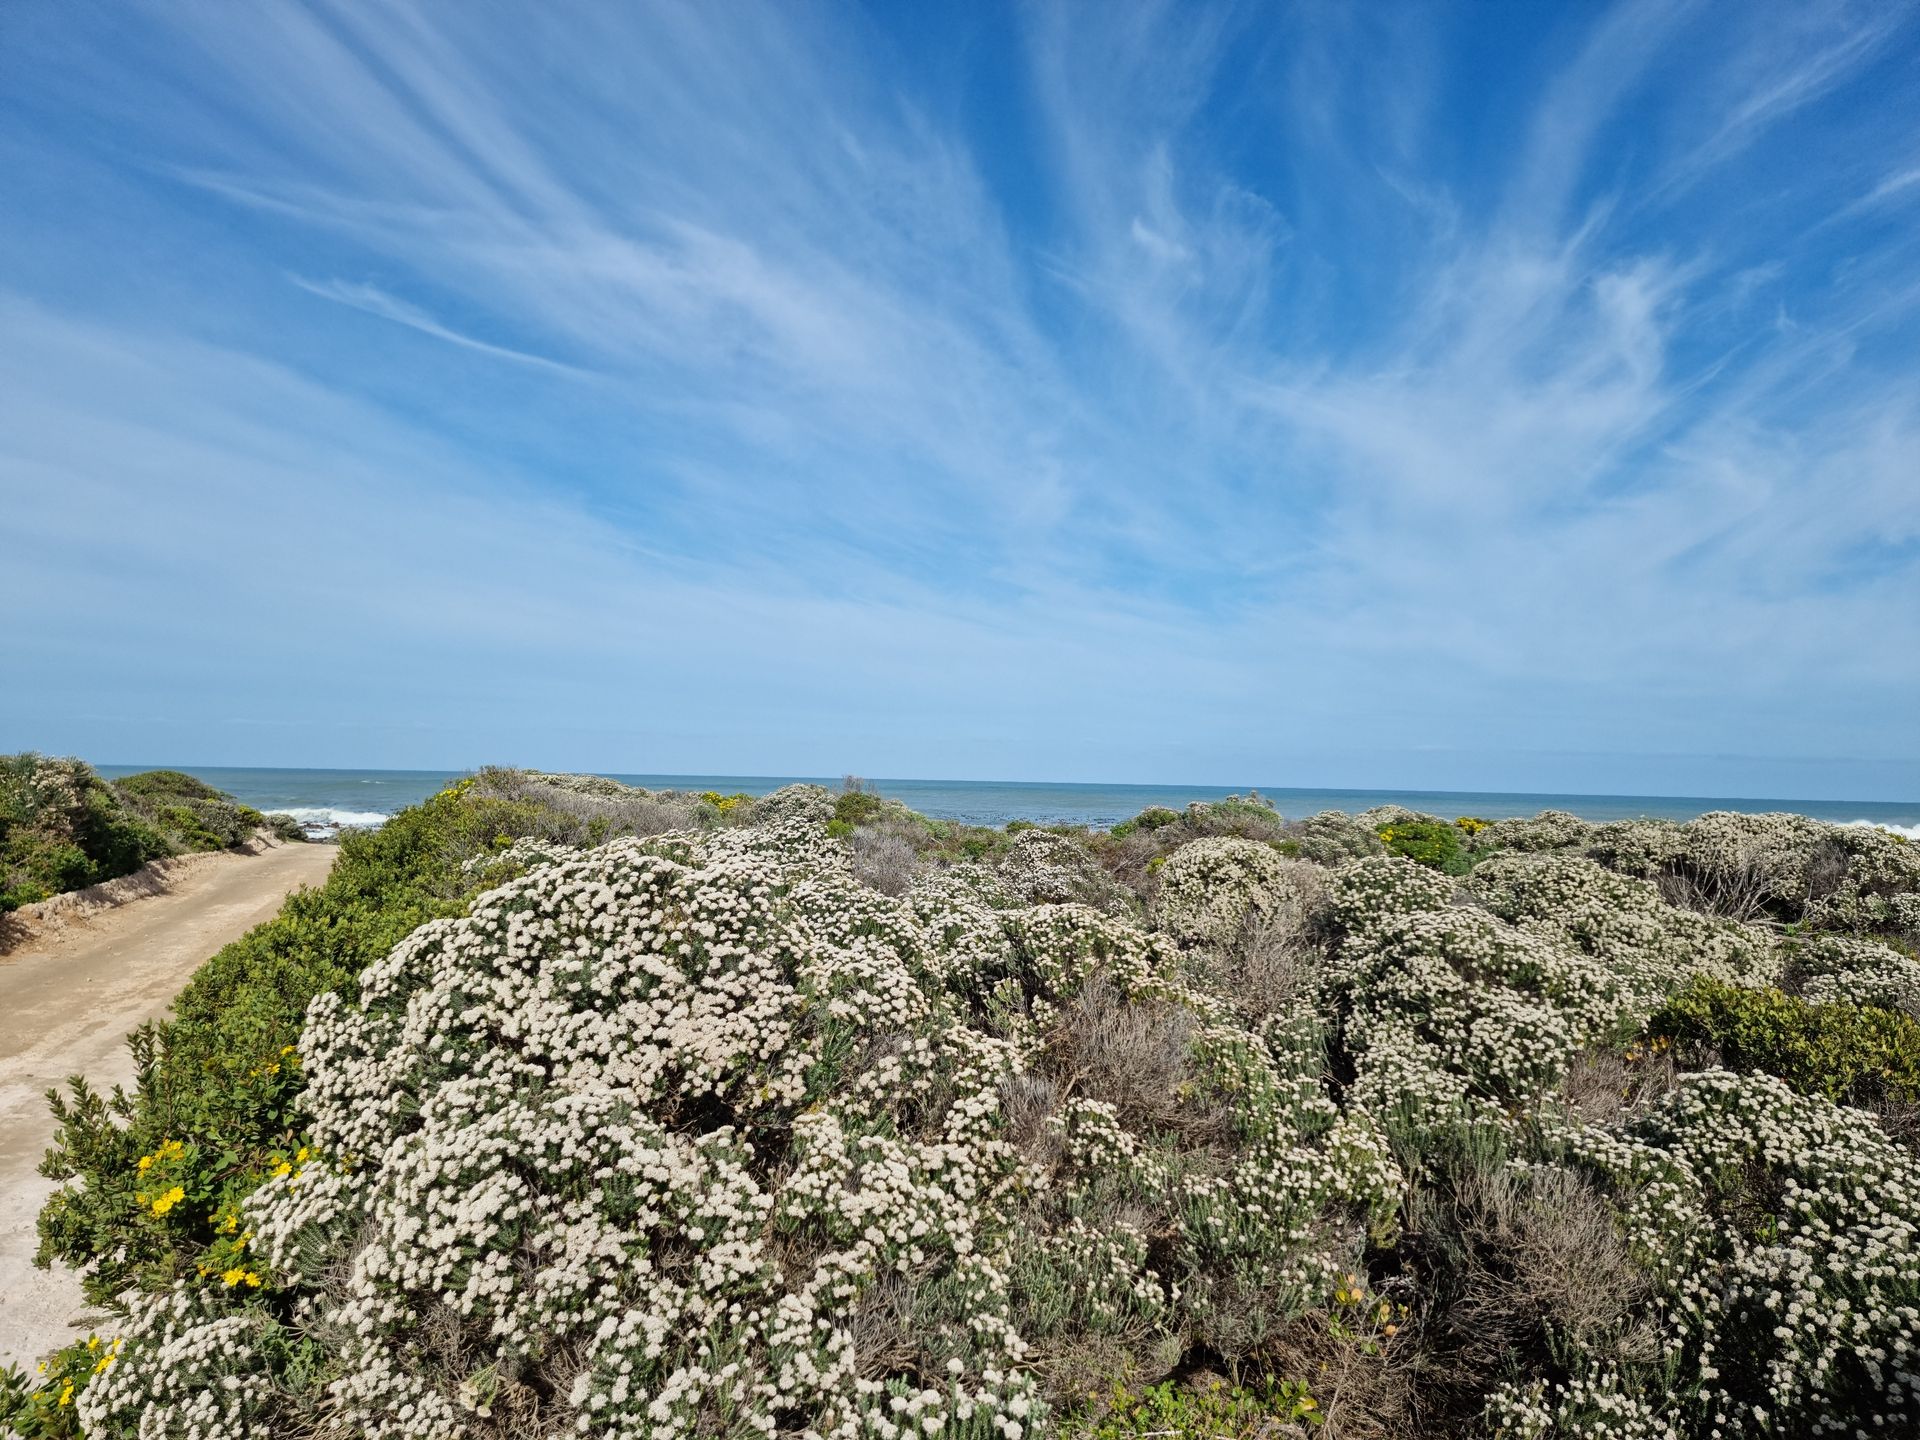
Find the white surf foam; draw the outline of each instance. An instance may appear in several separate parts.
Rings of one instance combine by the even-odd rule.
[[[385,812],[357,811],[333,807],[284,807],[274,812],[288,815],[304,825],[349,828],[376,828],[390,818]]]
[[[1920,824],[1905,826],[1888,822],[1864,820],[1843,822],[1850,826],[1865,826],[1883,829],[1912,841],[1920,842]]]

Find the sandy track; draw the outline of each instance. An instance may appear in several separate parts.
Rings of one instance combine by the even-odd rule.
[[[69,920],[25,941],[0,959],[0,1363],[30,1364],[72,1336],[71,1326],[85,1313],[76,1278],[61,1266],[48,1273],[32,1267],[37,1212],[54,1187],[36,1171],[54,1129],[43,1093],[73,1074],[84,1074],[104,1091],[133,1078],[124,1035],[143,1021],[162,1014],[197,966],[228,942],[273,915],[293,888],[322,883],[337,851],[331,844],[286,844],[263,848],[252,854],[205,855],[166,873],[163,889],[118,906]]]

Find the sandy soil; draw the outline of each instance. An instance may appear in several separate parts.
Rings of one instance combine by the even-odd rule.
[[[173,865],[123,904],[72,907],[39,917],[0,959],[0,1362],[27,1365],[68,1339],[85,1314],[76,1278],[61,1266],[49,1272],[33,1268],[36,1215],[54,1186],[36,1172],[53,1131],[43,1092],[79,1072],[103,1090],[132,1081],[131,1060],[122,1040],[140,1022],[162,1014],[196,967],[222,946],[275,913],[290,890],[323,881],[337,851],[331,844],[263,845],[253,853],[197,856]]]

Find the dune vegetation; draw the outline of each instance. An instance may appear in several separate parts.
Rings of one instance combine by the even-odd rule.
[[[152,861],[174,855],[239,848],[267,827],[285,839],[302,839],[299,827],[286,817],[268,817],[191,776],[172,770],[148,771],[108,782],[82,761],[23,753],[0,757],[0,913],[135,872]]]
[[[343,845],[330,881],[207,963],[165,1024],[137,1034],[135,1091],[62,1095],[41,1256],[75,1265],[115,1322],[0,1386],[0,1411],[19,1434],[112,1437],[804,1437],[1497,1436],[1690,1437],[1911,1433],[1920,1422],[1920,849],[1885,831],[1771,815],[1592,825],[1564,813],[1490,823],[1386,810],[1285,820],[1256,797],[1147,812],[1108,832],[935,822],[863,788],[792,787],[763,798],[650,793],[595,779],[487,770]]]

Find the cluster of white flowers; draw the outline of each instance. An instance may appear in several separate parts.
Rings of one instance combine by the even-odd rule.
[[[1772,937],[1764,932],[1667,904],[1652,884],[1617,874],[1576,855],[1522,855],[1490,857],[1473,871],[1473,894],[1504,920],[1577,949],[1601,962],[1625,987],[1634,1006],[1646,1011],[1694,976],[1704,975],[1731,983],[1766,984],[1778,976],[1779,960]]]
[[[1306,885],[1293,880],[1298,871],[1317,879],[1318,871],[1306,862],[1285,859],[1269,844],[1233,837],[1211,837],[1188,842],[1173,853],[1161,868],[1153,912],[1157,927],[1183,944],[1226,945],[1239,936],[1250,919],[1285,907],[1296,908]]]
[[[134,1303],[121,1349],[78,1400],[90,1430],[213,1439],[311,1429],[316,1404],[281,1385],[289,1353],[325,1377],[324,1426],[373,1440],[456,1440],[497,1432],[684,1440],[718,1432],[833,1440],[1018,1439],[1047,1432],[1048,1357],[1088,1336],[1145,1355],[1247,1333],[1247,1309],[1287,1321],[1360,1291],[1350,1272],[1365,1233],[1388,1245],[1409,1186],[1394,1147],[1459,1125],[1492,1127],[1520,1164],[1576,1167],[1617,1199],[1620,1223],[1652,1286],[1643,1323],[1663,1345],[1656,1366],[1572,1353],[1558,1382],[1525,1377],[1492,1393],[1484,1429],[1510,1438],[1826,1432],[1861,1414],[1889,1435],[1920,1424],[1920,1169],[1870,1120],[1762,1076],[1692,1075],[1654,1109],[1598,1126],[1570,1114],[1561,1089],[1581,1052],[1620,1044],[1692,976],[1763,985],[1789,972],[1812,998],[1912,1004],[1920,961],[1863,938],[1772,932],[1674,906],[1628,868],[1765,862],[1796,885],[1897,908],[1916,888],[1893,841],[1852,840],[1842,880],[1813,873],[1839,841],[1768,821],[1602,831],[1615,870],[1570,853],[1593,829],[1555,811],[1508,827],[1468,882],[1377,852],[1322,872],[1249,838],[1200,838],[1168,856],[1147,929],[1083,845],[1039,830],[1020,833],[1000,866],[953,865],[895,898],[858,883],[825,790],[796,785],[758,802],[751,823],[577,849],[522,842],[475,862],[496,884],[463,917],[426,923],[362,976],[355,997],[314,1000],[300,1045],[312,1145],[243,1206],[266,1296],[188,1282]],[[1285,913],[1290,962],[1310,969],[1275,1010],[1224,980],[1253,924]],[[1345,816],[1308,823],[1344,857],[1378,838]]]
[[[1787,965],[1802,995],[1816,1003],[1849,1002],[1904,1010],[1920,1019],[1920,960],[1884,942],[1839,935],[1818,935],[1790,942]]]
[[[1544,851],[1570,848],[1586,844],[1596,831],[1593,824],[1565,811],[1546,810],[1530,818],[1512,818],[1497,820],[1480,828],[1471,838],[1476,850]]]
[[[211,1293],[180,1285],[142,1302],[133,1313],[119,1343],[74,1402],[85,1433],[109,1434],[112,1421],[154,1416],[160,1425],[152,1430],[128,1428],[130,1433],[163,1435],[172,1440],[268,1440],[281,1433],[271,1417],[272,1386],[250,1359],[276,1326],[257,1312],[234,1313],[218,1308]]]
[[[1715,1433],[1847,1434],[1857,1422],[1842,1417],[1871,1415],[1875,1433],[1911,1433],[1920,1423],[1920,1162],[1862,1113],[1796,1092],[1773,1076],[1708,1071],[1689,1076],[1653,1111],[1618,1134],[1574,1127],[1561,1137],[1569,1150],[1620,1186],[1629,1240],[1663,1283],[1658,1303],[1663,1365],[1675,1394],[1695,1396],[1696,1419]]]
[[[1085,848],[1069,838],[1037,828],[1017,832],[998,866],[998,878],[1007,891],[1021,904],[1081,903],[1106,913],[1125,913],[1130,907],[1126,892],[1097,866]]]

